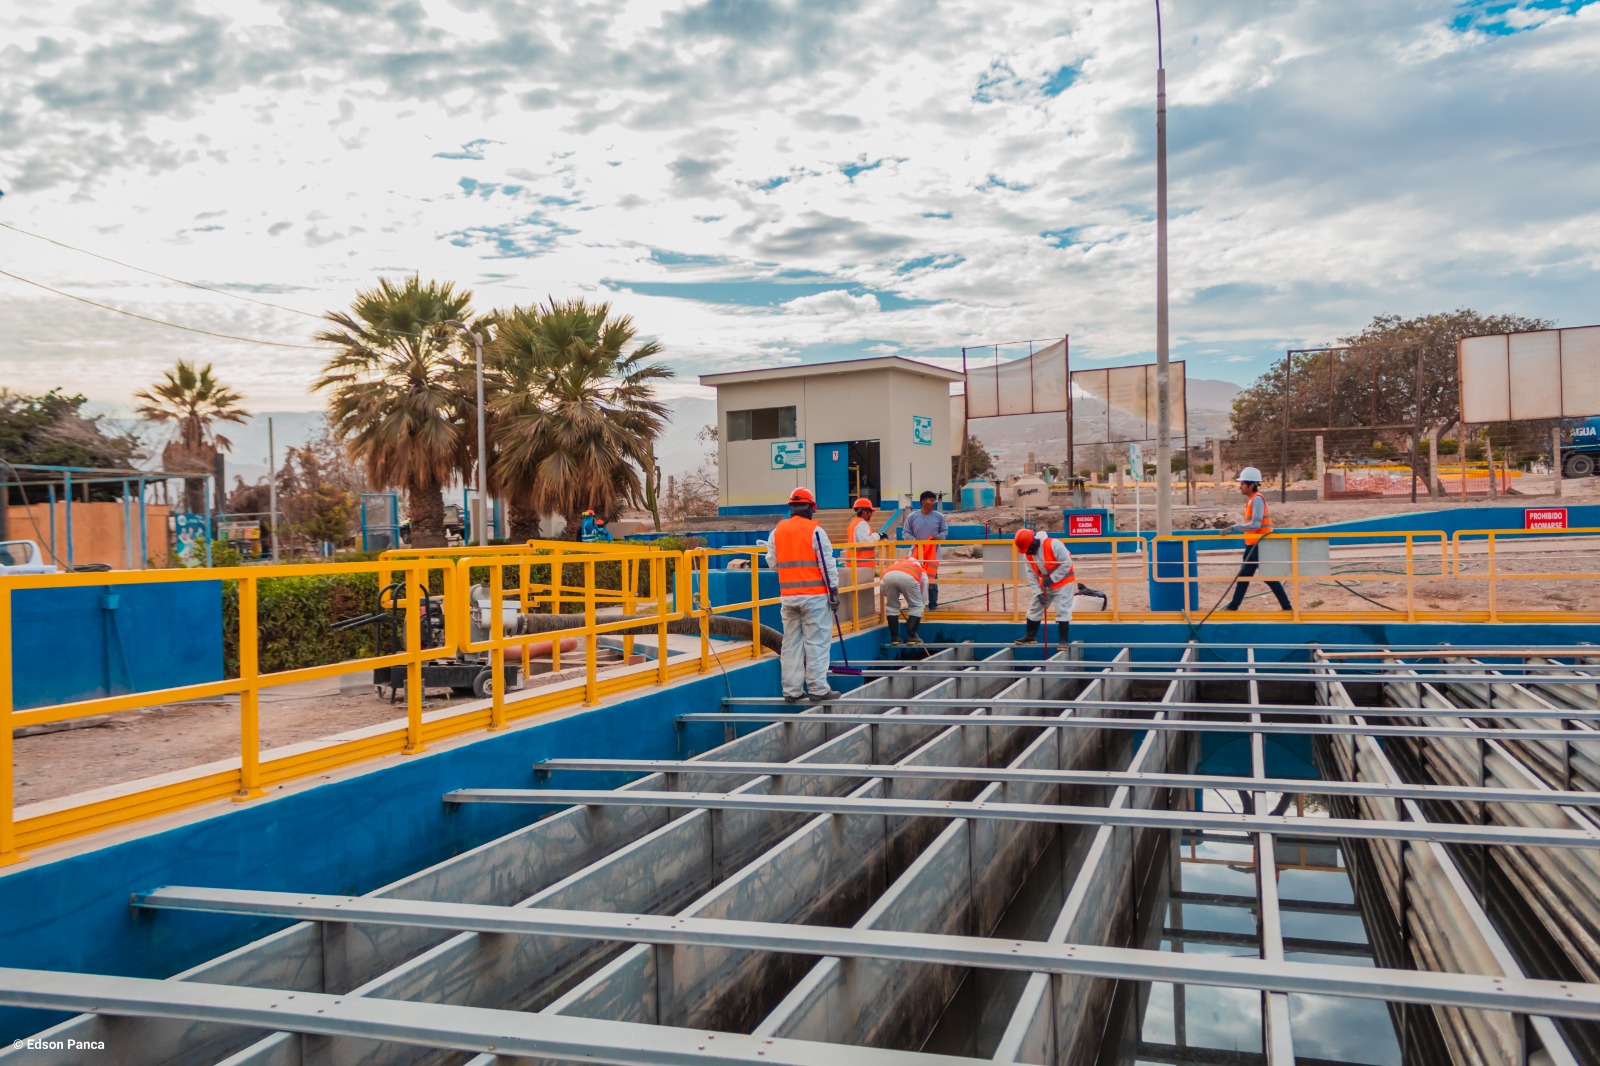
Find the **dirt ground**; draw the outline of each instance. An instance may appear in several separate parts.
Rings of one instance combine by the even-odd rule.
[[[18,806],[237,757],[240,749],[239,709],[237,703],[194,702],[165,705],[80,720],[71,728],[39,733],[53,725],[19,730],[14,742],[16,774],[15,802]],[[261,751],[389,722],[405,720],[405,700],[394,703],[370,690],[340,693],[335,683],[315,682],[263,692],[260,711]],[[434,711],[474,702],[472,697],[453,697],[447,689],[427,692],[423,710]],[[581,671],[565,670],[528,679],[524,687],[548,684],[581,676]]]

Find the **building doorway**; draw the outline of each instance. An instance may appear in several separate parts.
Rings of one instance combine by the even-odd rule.
[[[880,444],[878,440],[818,443],[814,447],[815,490],[819,509],[848,509],[856,498],[866,497],[876,506],[879,502],[881,489]]]

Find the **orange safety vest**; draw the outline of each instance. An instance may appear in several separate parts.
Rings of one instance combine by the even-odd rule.
[[[1272,525],[1267,502],[1264,496],[1258,492],[1245,502],[1244,517],[1246,524],[1251,520],[1251,505],[1255,498],[1261,498],[1263,505],[1262,523],[1258,530],[1244,532],[1244,539],[1247,546],[1252,546],[1256,544],[1265,536],[1272,532]]]
[[[1038,557],[1043,555],[1047,549],[1051,552],[1052,565],[1049,569],[1054,570],[1054,563],[1061,561],[1054,557],[1053,541],[1046,538],[1037,554],[1026,556],[1041,588],[1046,587],[1046,576],[1048,571],[1040,567]],[[1070,565],[1067,574],[1060,580],[1048,585],[1049,590],[1053,591],[1075,581],[1075,563]]]
[[[853,560],[858,566],[865,565],[870,565],[875,562],[876,552],[875,546],[867,546],[847,549],[844,555],[846,560]],[[851,544],[855,544],[855,536],[858,526],[866,524],[870,530],[870,524],[867,519],[857,516],[852,519],[847,528],[845,540]]]
[[[776,556],[780,593],[782,597],[817,595],[826,596],[829,592],[823,567],[817,552],[816,531],[821,527],[815,520],[796,515],[781,521],[776,526],[773,542]]]
[[[938,546],[936,541],[918,542],[913,549],[913,556],[921,561],[931,581],[937,577],[939,565],[939,560],[937,556]]]
[[[890,573],[900,572],[906,574],[919,581],[926,575],[926,570],[921,561],[914,557],[906,557],[896,562],[885,571],[885,576]]]

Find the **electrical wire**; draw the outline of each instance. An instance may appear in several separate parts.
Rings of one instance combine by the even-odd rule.
[[[238,293],[178,278],[122,261],[27,230],[6,222],[0,222],[1,227],[68,250],[76,252],[137,272],[160,278],[166,281],[280,310],[321,321],[322,316],[284,305],[258,299]]]
[[[298,344],[264,340],[221,333],[184,325],[135,313],[57,289],[43,283],[0,269],[0,274],[18,281],[69,299],[145,322],[221,339],[272,347],[308,350],[331,351],[330,346]]]
[[[36,542],[50,557],[55,566],[65,569],[45,534],[33,512],[22,476],[13,464],[0,456],[0,464],[4,466],[17,481],[17,486],[30,522],[37,538]],[[9,492],[9,486],[0,481],[0,492]]]

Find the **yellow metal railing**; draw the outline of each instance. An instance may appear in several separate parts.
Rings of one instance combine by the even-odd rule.
[[[581,702],[591,704],[608,695],[710,669],[708,656],[667,661],[665,625],[686,615],[672,604],[690,604],[684,553],[654,552],[637,545],[584,545],[554,542],[499,548],[388,553],[370,562],[0,577],[0,865],[18,862],[26,852],[88,833],[227,798],[246,801],[262,796],[270,786],[381,756],[418,753],[437,740]],[[12,655],[13,592],[26,589],[124,586],[199,581],[237,583],[237,675],[220,680],[30,709],[15,708]],[[234,767],[142,788],[132,781],[127,791],[84,802],[48,801],[43,812],[17,817],[15,806],[15,729],[184,701],[239,697],[239,756]],[[380,588],[398,580],[404,587],[401,651],[320,665],[262,672],[259,608],[261,582],[285,578],[327,578],[375,574]],[[261,752],[261,692],[278,686],[391,667],[406,668],[404,724],[361,731],[362,736],[296,745],[279,756]],[[493,679],[489,707],[423,718],[422,664],[458,653],[489,651]],[[551,642],[553,671],[558,670],[561,640],[575,636],[584,640],[585,679],[578,692],[557,685],[508,695],[502,683],[507,650],[526,656],[533,643]],[[597,612],[613,605],[632,615],[644,607],[660,638],[655,669],[599,678],[596,637],[642,624],[637,620],[604,620]],[[503,605],[507,572],[518,574],[518,609],[567,613],[580,604],[572,625],[553,632],[520,635],[503,632]],[[489,638],[472,641],[470,588],[475,571],[481,571],[490,588]],[[422,648],[422,596],[425,588],[438,598],[443,639],[439,647]],[[621,588],[601,588],[597,567],[617,564]],[[549,565],[551,581],[527,581],[531,568]],[[581,584],[568,585],[562,571],[575,566],[581,570]],[[631,653],[631,636],[625,638],[624,655]],[[639,591],[647,576],[648,597]]]
[[[226,798],[247,801],[282,783],[382,756],[413,754],[446,737],[506,727],[510,722],[711,670],[721,659],[712,646],[711,618],[737,612],[756,619],[782,597],[761,595],[762,547],[657,551],[646,545],[534,542],[522,545],[390,552],[372,562],[0,577],[0,865],[17,861],[25,852],[95,831]],[[1600,527],[1563,530],[1360,533],[1273,533],[1274,541],[1289,542],[1290,572],[1282,577],[1294,604],[1292,611],[1247,611],[1230,618],[1279,621],[1597,622],[1600,610],[1507,610],[1503,582],[1600,582],[1600,565],[1583,565],[1588,549],[1580,538],[1600,536]],[[14,707],[12,657],[13,591],[26,589],[99,587],[220,580],[237,586],[237,676],[191,685],[22,710]],[[14,811],[16,728],[226,695],[239,697],[238,762],[147,786],[138,782],[75,803],[68,799]],[[405,584],[402,649],[382,655],[265,672],[261,669],[260,594],[263,580],[361,574]],[[1155,542],[1175,544],[1174,554],[1199,558],[1152,575],[1150,541],[1135,534],[1070,539],[1079,581],[1106,593],[1106,609],[1097,622],[1196,620],[1235,576],[1240,552],[1210,550],[1215,534],[1184,533]],[[261,750],[261,694],[277,686],[395,666],[407,671],[404,720],[274,752]],[[1031,589],[1025,564],[1005,541],[940,541],[942,600],[932,619],[959,621],[1020,621]],[[493,682],[488,704],[424,715],[422,665],[460,653],[487,653]],[[918,542],[874,542],[871,563],[845,555],[839,564],[845,630],[855,632],[880,624],[883,597],[868,598],[884,568]],[[1328,542],[1339,577],[1403,586],[1388,609],[1313,608],[1304,597],[1329,576],[1325,568],[1301,565],[1303,544],[1310,539]],[[506,658],[519,655],[527,674],[534,645],[549,644],[551,674],[562,674],[562,642],[580,640],[582,677],[507,693],[503,683]],[[1540,558],[1506,550],[1505,541],[1540,537],[1578,563],[1569,571],[1539,563],[1526,572],[1509,569],[1508,557]],[[714,604],[710,575],[716,557],[747,559],[749,590]],[[1154,584],[1202,590],[1199,611],[1152,611],[1147,605]],[[1444,582],[1461,582],[1484,602],[1445,609],[1418,602]],[[504,613],[512,605],[519,614],[553,614],[571,620],[556,630],[508,633]],[[420,589],[438,596],[443,645],[422,648]],[[686,619],[697,621],[698,650],[668,656],[668,627]],[[653,631],[658,645],[654,665],[633,667],[633,642],[640,631]],[[623,663],[601,667],[598,638],[621,634]],[[487,605],[486,635],[473,639],[474,585]],[[758,660],[763,654],[758,631],[741,653]],[[1363,544],[1358,557],[1340,543],[1376,537],[1388,542]]]

